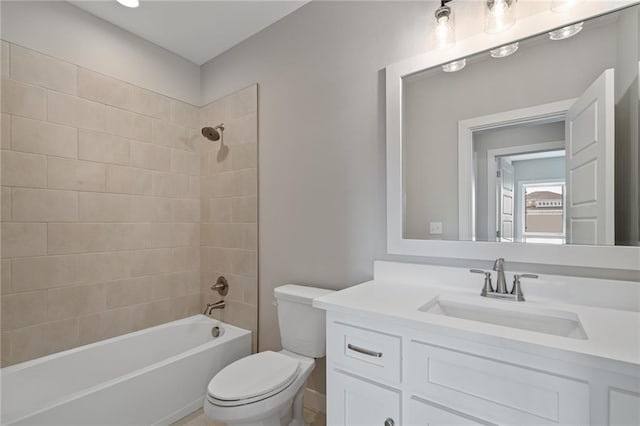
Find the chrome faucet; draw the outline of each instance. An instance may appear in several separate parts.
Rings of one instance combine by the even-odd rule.
[[[495,292],[499,294],[506,294],[508,293],[506,285],[506,281],[504,273],[504,258],[498,258],[494,263],[493,270],[497,272],[497,281],[496,288]]]
[[[504,264],[505,262],[503,258],[499,258],[494,263],[493,270],[497,272],[497,283],[495,291],[492,286],[491,277],[491,272],[477,269],[471,269],[470,272],[484,274],[485,278],[483,288],[480,296],[494,298],[507,299],[517,301],[525,301],[524,295],[522,291],[520,280],[522,278],[538,278],[538,275],[532,274],[515,274],[511,292],[507,291],[506,281],[504,271]]]
[[[211,315],[214,309],[224,309],[226,305],[223,299],[219,301],[214,303],[208,303],[203,312],[203,314],[207,315]]]

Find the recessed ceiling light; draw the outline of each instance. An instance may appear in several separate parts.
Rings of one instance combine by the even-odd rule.
[[[549,32],[549,38],[554,41],[567,39],[579,33],[583,28],[584,21],[576,24],[568,26]]]
[[[517,51],[520,43],[516,42],[511,44],[499,47],[490,51],[491,57],[496,58],[503,58],[511,55]]]
[[[118,3],[126,7],[131,8],[135,8],[139,6],[139,0],[116,0]]]
[[[445,72],[454,72],[458,71],[462,69],[466,66],[466,59],[460,59],[462,60],[455,61],[442,65],[442,70]]]

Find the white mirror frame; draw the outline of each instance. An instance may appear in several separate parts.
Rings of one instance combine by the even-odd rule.
[[[584,1],[566,13],[543,12],[518,21],[516,25],[504,33],[490,35],[482,33],[459,42],[454,47],[443,50],[436,50],[390,65],[386,69],[386,98],[387,176],[387,253],[405,255],[490,260],[505,256],[509,261],[557,265],[632,270],[640,270],[640,247],[559,245],[511,243],[404,239],[403,232],[404,204],[402,138],[402,78],[461,58],[466,58],[478,53],[519,40],[525,39],[573,23],[583,21],[639,3],[638,1],[621,0],[617,1]],[[456,139],[450,142],[457,144]]]

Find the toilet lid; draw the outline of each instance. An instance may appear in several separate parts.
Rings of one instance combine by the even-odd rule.
[[[269,393],[273,393],[290,384],[297,374],[299,367],[299,361],[295,359],[279,353],[270,351],[266,351],[246,357],[234,362],[221,370],[211,381],[208,386],[208,394],[215,399],[223,401],[233,401],[244,400],[261,396]]]

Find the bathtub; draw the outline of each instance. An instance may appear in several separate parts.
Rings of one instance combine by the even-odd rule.
[[[221,368],[251,352],[251,335],[249,331],[225,324],[202,315],[196,315],[191,317],[65,351],[5,368],[0,371],[1,398],[0,419],[2,424],[31,425],[167,425],[202,407],[208,382]],[[215,325],[222,331],[219,337],[212,337],[212,329]]]

